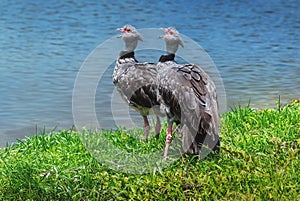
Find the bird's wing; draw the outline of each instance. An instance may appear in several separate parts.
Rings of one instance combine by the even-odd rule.
[[[156,98],[156,94],[155,81],[157,72],[155,64],[147,63],[124,63],[119,65],[118,70],[115,74],[114,78],[116,87],[121,95],[127,102],[135,107],[142,108],[144,107],[149,108],[153,107],[153,105],[157,104]]]
[[[203,144],[207,146],[213,150],[219,139],[219,122],[217,100],[216,92],[216,88],[213,82],[209,76],[199,67],[195,65],[191,64],[187,64],[176,70],[181,76],[185,78],[187,84],[193,90],[185,91],[183,97],[180,101],[183,106],[183,116],[186,120],[183,125],[183,130],[188,128],[192,135],[185,136],[183,144],[184,149],[188,152],[198,152],[199,144]],[[189,139],[189,136],[195,136],[195,141],[191,143],[193,139]]]
[[[195,153],[199,153],[199,144],[207,144],[204,141],[208,142],[208,145],[218,140],[218,125],[219,125],[217,104],[216,91],[215,85],[207,74],[198,66],[191,64],[184,65],[180,65],[172,67],[164,74],[160,75],[160,84],[164,85],[163,87],[168,89],[166,93],[172,93],[172,99],[177,101],[170,102],[169,104],[171,112],[178,113],[182,127],[183,137],[183,148],[185,152]],[[177,108],[180,108],[180,114],[178,111],[172,111],[177,103]],[[210,140],[213,142],[209,142],[206,140]]]

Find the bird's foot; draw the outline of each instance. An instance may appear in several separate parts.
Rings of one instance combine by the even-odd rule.
[[[148,139],[150,128],[151,127],[147,126],[144,128],[144,136],[141,137],[142,142],[143,141],[147,141]]]
[[[155,129],[156,135],[156,139],[158,139],[160,134],[161,126],[161,124],[159,119],[157,116],[157,120]]]
[[[168,151],[169,145],[166,145],[163,156],[163,161],[167,161],[168,158],[167,154],[168,156]]]
[[[164,152],[164,160],[166,160],[168,154],[168,150],[172,140],[172,124],[168,126],[168,132],[166,138],[166,144]]]
[[[148,139],[150,128],[149,122],[147,116],[143,116],[144,124],[144,135],[141,139],[144,141],[148,140]]]

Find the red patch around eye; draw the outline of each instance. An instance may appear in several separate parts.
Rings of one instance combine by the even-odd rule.
[[[132,30],[128,28],[123,28],[123,33],[127,32],[128,33]]]
[[[174,32],[168,29],[166,32],[166,34],[168,34],[173,35],[174,33]]]

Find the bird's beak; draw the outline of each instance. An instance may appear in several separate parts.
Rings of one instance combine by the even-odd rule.
[[[123,32],[124,29],[122,28],[118,28],[115,30]],[[122,38],[122,34],[118,36],[116,37],[118,38]]]
[[[167,29],[165,28],[160,28],[160,30],[164,31],[166,34]],[[160,39],[164,39],[165,36],[163,35],[157,37]]]
[[[118,28],[115,30],[120,31],[123,33],[125,32],[125,28]]]
[[[168,29],[166,28],[161,28],[159,29],[165,32],[167,32]]]

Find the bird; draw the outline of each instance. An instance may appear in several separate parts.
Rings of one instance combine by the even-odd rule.
[[[219,152],[220,141],[219,136],[219,121],[217,99],[216,88],[214,83],[207,73],[201,68],[194,64],[178,64],[175,60],[175,54],[179,47],[180,46],[184,47],[183,41],[178,31],[173,27],[161,28],[165,33],[165,35],[158,37],[165,41],[167,54],[160,57],[157,66],[158,71],[156,83],[157,91],[157,97],[161,110],[165,111],[168,123],[168,127],[165,145],[164,153],[163,155],[166,160],[169,147],[172,140],[173,124],[174,122],[180,125],[182,136],[182,148],[184,153],[193,154],[200,154],[203,144],[215,152]]]
[[[142,41],[142,37],[135,27],[129,24],[127,24],[120,28],[116,29],[122,32],[118,38],[122,38],[125,43],[125,50],[120,51],[119,56],[117,60],[112,77],[113,77],[113,82],[119,93],[124,100],[143,117],[144,125],[144,135],[142,138],[143,140],[147,140],[149,135],[150,127],[148,117],[151,111],[155,111],[157,107],[159,112],[159,104],[157,100],[156,93],[156,81],[157,69],[155,64],[150,62],[140,63],[136,60],[134,51],[137,47],[138,41]],[[161,126],[160,119],[158,115],[156,115],[156,127],[155,125],[156,138],[158,138],[160,132]]]

